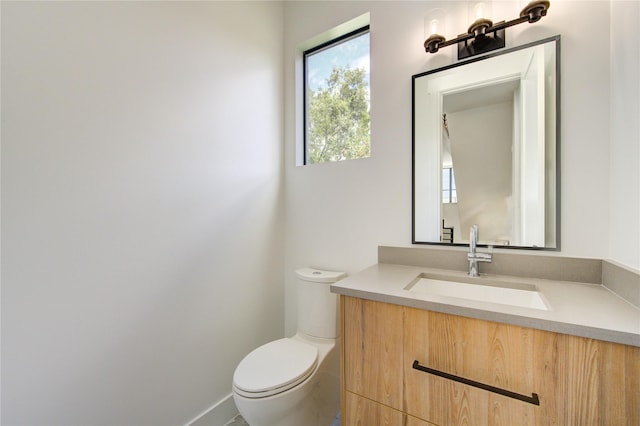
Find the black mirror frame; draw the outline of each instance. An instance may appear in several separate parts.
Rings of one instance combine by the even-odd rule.
[[[416,191],[415,172],[416,168],[415,149],[415,134],[416,114],[415,87],[417,78],[458,67],[542,44],[550,42],[555,42],[556,54],[556,62],[555,66],[556,78],[556,140],[555,145],[556,165],[556,247],[512,246],[505,246],[497,245],[492,247],[496,248],[530,250],[561,251],[561,124],[561,50],[560,35],[557,35],[500,51],[473,58],[421,73],[412,76],[412,203],[412,228],[411,232],[412,244],[469,247],[468,243],[456,243],[436,242],[416,241],[415,234],[416,208]],[[478,245],[478,247],[487,247],[487,245]]]

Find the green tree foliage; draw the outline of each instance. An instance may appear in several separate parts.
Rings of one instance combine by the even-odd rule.
[[[369,97],[368,85],[365,81],[365,69],[353,69],[334,67],[330,76],[326,81],[326,85],[322,86],[316,91],[309,89],[308,95],[307,144],[309,163],[316,163],[370,157],[370,130]]]

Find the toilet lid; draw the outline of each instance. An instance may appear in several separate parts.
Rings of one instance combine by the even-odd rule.
[[[304,381],[313,371],[317,364],[318,350],[315,346],[289,338],[284,338],[263,345],[248,354],[240,363],[235,371],[233,379],[235,388],[244,395],[249,396],[260,397],[282,392]]]

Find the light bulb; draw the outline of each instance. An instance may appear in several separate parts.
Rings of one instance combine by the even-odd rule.
[[[438,19],[432,19],[429,24],[430,31],[429,35],[438,34],[439,32],[439,24],[440,24]]]
[[[446,28],[445,27],[445,17],[446,19],[445,10],[438,8],[430,10],[428,14],[424,17],[424,35],[425,39],[432,35],[438,34],[439,35],[445,35]]]
[[[474,6],[475,18],[476,20],[485,17],[484,15],[485,9],[485,5],[483,2],[479,2]]]

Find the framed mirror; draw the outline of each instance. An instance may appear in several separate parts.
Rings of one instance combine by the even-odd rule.
[[[413,101],[413,244],[468,245],[470,227],[476,223],[479,228],[479,244],[497,247],[559,250],[560,243],[560,37],[557,36],[412,76]]]

